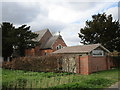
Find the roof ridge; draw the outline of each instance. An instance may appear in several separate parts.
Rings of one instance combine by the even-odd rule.
[[[83,45],[71,46],[66,47],[59,50],[55,51],[55,53],[83,53],[90,52],[98,47],[100,47],[106,51],[109,52],[109,50],[108,50],[100,44],[91,44],[87,45]]]
[[[69,46],[67,47],[72,47],[83,46],[87,46],[98,45],[102,45],[100,44],[89,44],[87,45],[79,45],[73,46]]]
[[[38,41],[40,41],[43,36],[44,36],[46,32],[50,32],[51,33],[48,28],[47,29],[43,29],[38,31],[36,31],[33,33],[39,34],[37,38]]]

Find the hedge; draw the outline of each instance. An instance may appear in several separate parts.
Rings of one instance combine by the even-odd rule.
[[[33,57],[22,57],[13,59],[10,63],[10,61],[8,62],[3,62],[2,64],[2,68],[13,69],[18,70],[37,71],[52,72],[58,72],[60,67],[61,67],[60,63],[59,63],[62,59],[62,57],[61,56],[57,56],[53,55],[51,56],[47,56]]]

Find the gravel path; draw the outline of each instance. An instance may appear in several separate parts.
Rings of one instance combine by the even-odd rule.
[[[116,90],[120,90],[120,81],[114,84],[107,88],[110,89],[110,88]]]

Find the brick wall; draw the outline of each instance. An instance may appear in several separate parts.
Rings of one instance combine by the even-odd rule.
[[[67,46],[62,38],[58,38],[52,46],[53,52],[57,50],[56,47],[59,45],[63,45],[61,46],[66,47]]]
[[[31,49],[26,49],[25,52],[26,56],[34,56],[35,54],[35,49],[33,48]]]
[[[47,49],[45,50],[41,50],[40,53],[41,56],[48,55],[52,54],[53,50],[51,49]]]
[[[26,56],[35,56],[33,55],[40,56],[42,52],[43,55],[44,50],[42,51],[40,51],[40,48],[44,46],[44,45],[52,35],[50,32],[51,31],[47,31],[43,36],[39,42],[39,45],[34,48],[34,52],[33,54],[33,49],[29,49],[25,50],[25,51]],[[49,53],[49,50],[48,51]],[[45,52],[46,52],[46,51],[45,50]]]
[[[51,53],[57,50],[56,46],[57,47],[59,45],[63,46],[61,47],[66,47],[67,46],[62,38],[58,38],[52,46],[52,49],[48,49],[42,50],[40,51],[40,55],[43,55],[41,56],[45,55],[45,53],[49,54],[53,54]]]
[[[99,57],[95,57],[89,56],[89,62],[90,60],[89,65],[89,72],[92,72],[90,73],[95,72],[104,70],[108,70],[109,68],[108,63],[109,65],[109,63],[106,56]]]
[[[35,55],[38,56],[40,55],[39,51],[41,50],[39,50],[40,48],[41,47],[37,46],[35,48]]]
[[[66,47],[67,46],[62,38],[63,37],[60,37],[56,40],[52,46],[52,49],[40,50],[40,47],[43,47],[44,45],[51,36],[51,33],[49,31],[45,33],[45,34],[39,42],[39,46],[36,46],[34,50],[34,55],[33,53],[33,49],[31,52],[31,49],[25,51],[26,55],[27,56],[31,56],[35,55],[38,56],[42,56],[46,54],[44,53],[50,54],[58,49],[56,47],[59,45],[63,46],[61,47]]]
[[[88,63],[89,56],[80,56],[80,74],[83,74],[88,75],[89,74],[89,70]]]
[[[51,36],[52,38],[52,35],[48,30],[43,36],[39,42],[39,45],[35,47],[35,55],[40,56],[42,52],[42,55],[44,51],[41,50],[40,52],[40,50],[41,46],[42,48]]]
[[[82,74],[87,75],[91,73],[99,71],[106,70],[110,69],[110,57],[105,56],[97,57],[89,56],[85,55],[87,56],[76,56],[76,73],[78,73]]]

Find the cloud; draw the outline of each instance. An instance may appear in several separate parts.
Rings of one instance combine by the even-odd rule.
[[[39,9],[38,5],[32,5],[28,7],[24,5],[20,4],[22,3],[12,2],[3,2],[2,5],[2,21],[8,21],[16,24],[20,24],[27,23],[33,21],[36,16],[37,18],[38,13],[43,13],[44,14],[40,8]]]
[[[50,29],[51,32],[56,32],[60,31],[62,36],[65,41],[69,46],[76,45],[80,44],[80,39],[78,36],[79,31],[80,33],[80,28],[84,27],[85,25],[85,21],[87,20],[91,20],[92,18],[91,16],[95,14],[106,12],[108,15],[109,13],[113,14],[114,18],[118,18],[117,17],[116,11],[117,7],[110,7],[115,4],[112,2],[100,2],[96,1],[92,2],[88,1],[87,2],[78,0],[56,0],[45,0],[35,1],[31,0],[31,2],[25,0],[26,2],[20,0],[19,2],[4,2],[3,5],[2,12],[3,17],[3,21],[7,21],[11,22],[17,26],[17,27],[22,25],[20,24],[26,24],[29,26],[31,26],[31,30],[34,31],[36,31],[41,30],[46,28]]]
[[[49,18],[53,20],[58,21],[65,23],[69,23],[73,21],[75,21],[76,18],[78,14],[75,14],[77,13],[72,10],[68,8],[55,5],[52,5],[49,9],[50,13],[49,11]]]
[[[97,4],[100,4],[97,2],[88,2],[90,3],[86,2],[78,2],[72,1],[74,2],[69,2],[68,8],[69,6],[70,8],[75,10],[78,11],[85,11],[91,9],[97,6]],[[88,8],[89,8],[90,9],[88,9]]]
[[[111,7],[113,8],[108,8],[110,9],[106,10],[106,14],[109,14],[107,15],[112,14],[112,16],[114,20],[118,20],[118,7]]]
[[[80,31],[80,27],[84,25],[81,24],[71,24],[67,25],[63,30],[62,28],[61,34],[63,38],[68,46],[79,45],[80,43],[80,37],[79,39],[78,34]]]
[[[41,30],[47,28],[51,30],[51,32],[56,32],[61,31],[65,26],[66,28],[66,23],[65,23],[58,21],[57,21],[50,19],[47,17],[40,14],[39,14],[37,18],[36,16],[36,19],[32,22],[28,23],[29,26],[30,24],[32,31],[36,31]]]

